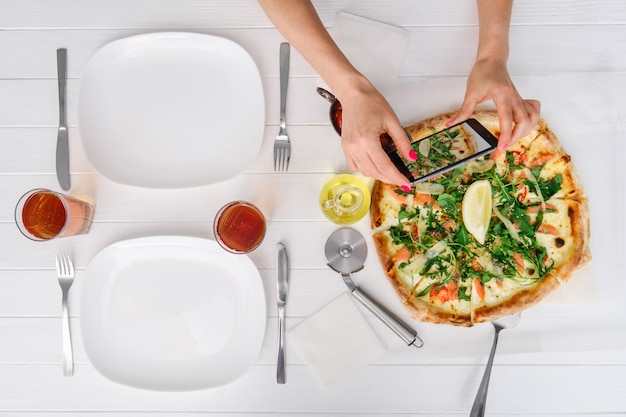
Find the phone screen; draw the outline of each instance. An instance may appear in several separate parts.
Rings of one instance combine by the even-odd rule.
[[[485,155],[493,151],[497,146],[497,139],[483,126],[475,119],[469,119],[422,139],[412,142],[412,148],[418,157],[416,161],[410,161],[403,158],[395,149],[388,151],[389,157],[399,170],[414,184],[425,181],[453,169],[458,166]]]

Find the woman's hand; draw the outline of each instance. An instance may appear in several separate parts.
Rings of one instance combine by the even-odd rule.
[[[342,104],[342,146],[349,168],[354,171],[358,171],[367,176],[408,189],[410,185],[408,179],[398,171],[381,146],[380,135],[386,133],[391,137],[397,149],[404,158],[410,160],[415,160],[417,156],[411,148],[410,141],[393,110],[385,99],[366,79],[356,76],[354,82],[337,92],[337,96]]]
[[[520,95],[511,80],[505,63],[490,59],[477,60],[468,78],[466,94],[463,104],[455,120],[460,121],[468,119],[478,104],[491,99],[496,106],[501,131],[498,143],[498,150],[502,152],[520,138],[528,134],[538,121],[540,113],[540,102],[536,100],[524,100]]]

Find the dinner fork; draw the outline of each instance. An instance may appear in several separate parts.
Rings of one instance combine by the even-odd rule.
[[[291,153],[291,147],[290,140],[287,133],[285,116],[286,110],[286,100],[288,80],[290,53],[290,47],[289,43],[283,42],[280,46],[279,60],[280,74],[280,120],[279,131],[274,142],[274,171],[287,171]]]
[[[73,356],[68,307],[67,302],[69,290],[74,280],[74,267],[69,255],[66,253],[56,253],[56,266],[58,281],[62,291],[62,328],[63,350],[63,367],[65,376],[72,376],[74,371],[73,366]]]
[[[479,389],[476,395],[474,403],[470,413],[470,417],[483,417],[485,414],[487,395],[491,371],[497,347],[499,334],[502,330],[516,327],[519,323],[521,316],[521,312],[520,312],[510,316],[506,316],[491,322],[494,328],[494,336],[492,346],[488,360]]]

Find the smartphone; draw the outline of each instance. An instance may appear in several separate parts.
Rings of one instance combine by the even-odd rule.
[[[468,119],[422,139],[412,141],[411,146],[418,157],[416,161],[405,160],[395,148],[387,148],[387,154],[394,164],[410,181],[412,185],[431,179],[479,157],[486,155],[496,149],[498,140],[482,125],[475,119]]]

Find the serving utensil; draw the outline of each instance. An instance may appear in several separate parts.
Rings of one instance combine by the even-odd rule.
[[[58,78],[59,100],[59,123],[57,136],[56,155],[56,172],[59,183],[62,189],[67,191],[70,187],[69,168],[69,154],[68,131],[66,119],[66,89],[67,67],[67,51],[64,47],[57,50],[57,68]]]
[[[63,351],[63,367],[65,376],[72,376],[74,371],[73,366],[73,352],[72,348],[69,315],[67,300],[69,291],[74,279],[74,266],[68,253],[56,253],[56,268],[58,281],[62,291],[62,329]]]
[[[285,384],[285,326],[284,322],[285,318],[285,309],[287,301],[289,282],[289,265],[286,247],[281,241],[276,244],[277,250],[277,261],[276,265],[277,271],[276,279],[277,291],[278,319],[278,345],[277,368],[277,372],[276,376],[278,384]]]
[[[497,346],[499,334],[504,329],[516,327],[519,323],[521,316],[521,312],[516,314],[499,319],[491,322],[494,328],[494,337],[491,350],[483,377],[472,408],[470,413],[470,417],[481,417],[485,415],[486,404],[490,375]]]
[[[423,342],[412,328],[358,286],[351,278],[351,274],[362,269],[367,255],[367,245],[363,236],[356,230],[349,228],[341,228],[332,233],[327,240],[325,247],[325,252],[329,267],[339,273],[355,299],[367,308],[409,346],[420,348],[423,346]]]
[[[285,112],[286,114],[286,100],[288,81],[290,53],[290,47],[289,43],[283,42],[280,46],[279,58],[280,74],[280,118],[279,131],[274,142],[274,171],[287,171],[291,153],[291,147],[290,140],[287,134]]]

